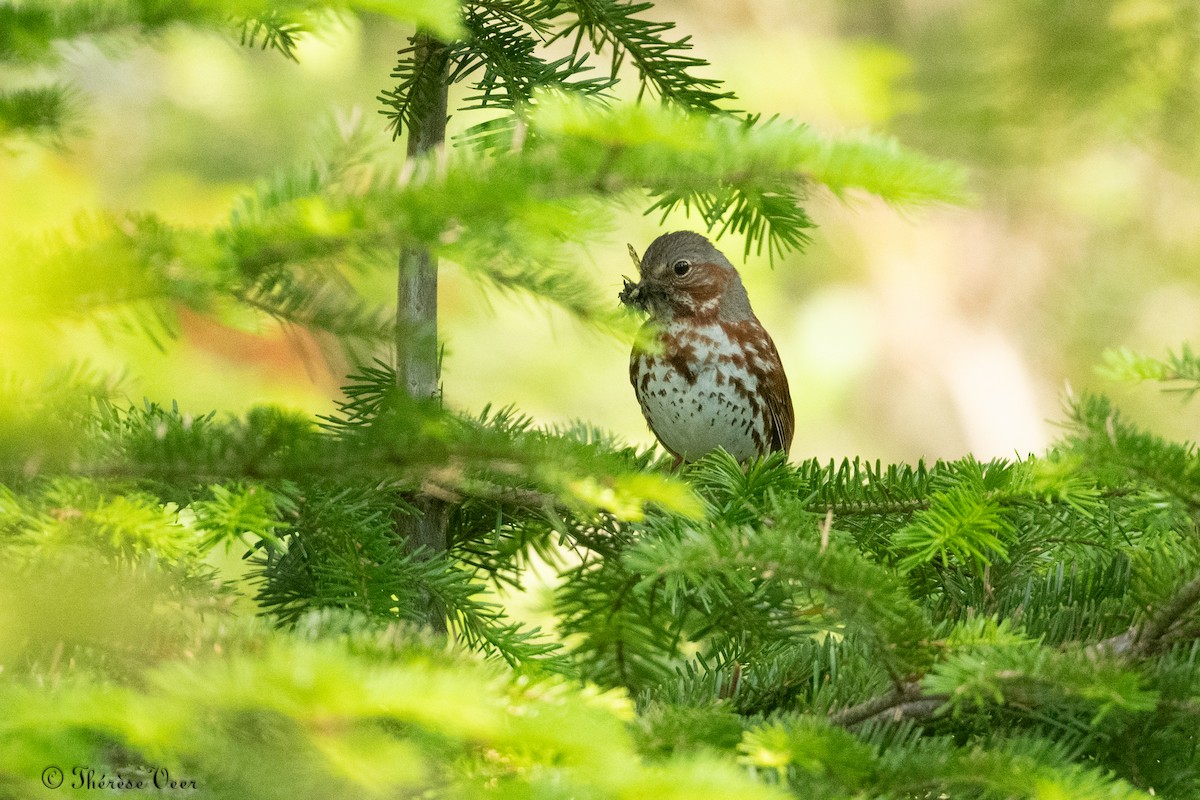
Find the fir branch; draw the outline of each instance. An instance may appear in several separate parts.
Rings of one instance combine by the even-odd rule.
[[[56,146],[61,145],[63,138],[71,133],[71,129],[78,124],[78,116],[74,108],[75,100],[70,89],[62,84],[0,92],[0,139],[26,138]]]
[[[552,791],[580,797],[606,793],[634,798],[667,787],[695,800],[779,800],[783,793],[761,785],[716,753],[663,758],[646,765],[627,732],[625,700],[529,669],[519,681],[397,625],[385,626],[358,616],[325,612],[303,618],[294,631],[274,631],[260,623],[189,625],[178,638],[190,637],[191,651],[166,659],[120,681],[71,675],[50,691],[31,681],[5,685],[4,735],[14,742],[35,739],[48,758],[74,753],[80,761],[95,765],[97,781],[166,781],[166,768],[149,776],[139,766],[150,753],[171,761],[171,779],[254,800],[281,795],[302,800],[369,793],[438,793],[450,782],[466,796],[482,796],[497,789],[535,798],[548,795],[542,768],[554,771]],[[2,763],[14,786],[41,786],[40,772],[25,755],[4,752]],[[252,779],[268,763],[290,764],[272,777],[270,790]],[[153,609],[148,621],[167,627],[163,609]]]
[[[1128,382],[1152,380],[1163,384],[1163,390],[1181,393],[1185,401],[1194,397],[1200,390],[1200,357],[1189,344],[1185,343],[1178,352],[1169,351],[1165,358],[1155,358],[1136,353],[1126,348],[1111,349],[1104,352],[1101,365],[1096,369],[1100,374],[1111,379]]]
[[[557,12],[555,0],[470,0],[466,13],[475,13],[509,27],[527,28],[540,42],[547,42],[552,32],[552,24]]]
[[[898,566],[905,571],[936,560],[946,564],[953,560],[974,562],[979,568],[989,564],[994,560],[1008,557],[1008,543],[1016,533],[1013,524],[999,503],[985,495],[980,486],[960,485],[949,491],[936,492],[931,495],[928,507],[914,514],[910,522],[892,537],[893,547],[903,555]]]
[[[290,61],[297,62],[296,50],[300,38],[310,31],[307,20],[285,13],[276,7],[254,17],[245,19],[240,22],[239,40],[241,45],[252,48],[259,47],[263,50],[274,49]]]
[[[127,31],[139,36],[152,36],[176,24],[236,31],[246,46],[268,46],[293,59],[297,34],[309,29],[322,16],[331,17],[341,13],[360,11],[384,14],[397,21],[418,25],[443,36],[455,36],[460,30],[458,4],[452,0],[390,0],[384,3],[367,0],[336,0],[327,3],[308,0],[283,0],[267,3],[256,0],[188,0],[184,2],[163,3],[108,0],[60,3],[47,0],[26,0],[16,6],[0,6],[0,59],[28,63],[53,61],[55,42],[86,37],[108,36]]]
[[[728,120],[701,120],[661,111],[625,107],[602,112],[593,105],[541,103],[530,121],[538,132],[536,145],[484,159],[467,157],[447,163],[423,162],[402,180],[391,169],[364,169],[353,135],[329,160],[285,173],[237,206],[228,224],[214,231],[176,228],[151,215],[102,218],[4,271],[9,280],[31,278],[4,295],[10,304],[45,305],[44,316],[141,299],[181,302],[202,310],[220,298],[256,297],[250,288],[267,276],[291,272],[298,287],[302,269],[324,279],[335,277],[345,264],[392,267],[391,253],[402,247],[420,247],[456,261],[492,285],[530,292],[559,304],[578,317],[618,331],[629,326],[610,301],[602,300],[565,243],[592,236],[598,215],[584,200],[594,196],[596,175],[603,169],[610,193],[632,190],[704,192],[725,185],[722,191],[749,197],[772,185],[785,192],[803,168],[776,150],[785,140]],[[734,202],[725,222],[773,239],[779,248],[794,244],[772,220],[789,220],[788,211]],[[277,305],[275,313],[288,321],[323,325],[332,330],[364,330],[354,300],[339,301],[347,316],[290,313],[306,304],[300,297]],[[84,259],[94,282],[69,279]]]
[[[864,132],[835,139],[800,135],[794,145],[802,152],[809,180],[826,187],[837,196],[843,197],[847,190],[862,190],[894,203],[904,205],[921,205],[935,203],[961,203],[971,200],[965,189],[966,177],[961,167],[950,162],[933,160],[908,151],[892,138]],[[771,120],[764,124],[768,128],[781,123]]]
[[[57,237],[47,246],[26,242],[13,254],[15,264],[0,281],[11,289],[6,313],[35,323],[90,316],[94,319],[123,313],[141,330],[156,337],[174,334],[172,304],[183,304],[203,313],[225,300],[258,310],[280,321],[369,341],[382,341],[390,335],[391,328],[379,309],[358,298],[328,262],[339,255],[354,254],[352,246],[337,235],[313,235],[266,241],[261,230],[252,230],[245,222],[218,234],[217,246],[200,231],[175,228],[156,216],[102,216],[78,221],[75,232]]]
[[[136,4],[116,2],[112,0],[87,3],[54,3],[47,0],[34,0],[15,5],[8,3],[0,7],[0,60],[21,65],[52,63],[57,60],[56,42],[88,36],[104,35],[128,27],[140,28],[148,33],[153,24],[151,18],[142,14]]]
[[[358,298],[352,290],[320,276],[306,279],[289,272],[274,272],[265,274],[251,284],[234,288],[231,293],[240,303],[266,314],[280,322],[329,333],[339,337],[349,346],[355,340],[370,343],[385,341],[393,333],[393,322],[385,311]]]
[[[1179,589],[1170,600],[1149,619],[1139,630],[1133,642],[1134,653],[1143,656],[1161,646],[1173,628],[1185,615],[1191,613],[1200,602],[1200,575]]]
[[[692,604],[702,620],[693,635],[702,639],[709,630],[741,630],[744,637],[814,635],[820,630],[853,630],[876,646],[883,664],[897,674],[908,674],[929,660],[926,624],[921,611],[885,572],[841,544],[821,549],[814,536],[797,536],[800,519],[783,506],[776,506],[772,514],[779,528],[754,529],[714,527],[703,532],[676,525],[643,537],[623,556],[628,571],[642,577],[642,592],[662,584],[663,600],[676,609]],[[816,610],[802,612],[806,593]]]
[[[397,65],[389,75],[398,82],[393,89],[382,91],[378,98],[387,109],[382,112],[386,117],[394,139],[414,125],[414,115],[420,109],[430,107],[431,102],[436,100],[448,78],[451,52],[448,47],[428,47],[419,45],[418,36],[410,37],[409,46],[399,51]]]
[[[590,69],[586,64],[587,54],[573,53],[550,62],[536,54],[539,45],[545,41],[550,22],[558,10],[552,3],[528,2],[514,6],[490,4],[471,4],[467,6],[464,20],[470,36],[455,49],[453,58],[456,63],[449,79],[454,84],[482,71],[483,75],[474,82],[475,94],[466,98],[467,110],[496,107],[513,112],[530,103],[537,89],[554,89],[593,95],[601,93],[613,85],[615,77],[579,77]]]
[[[50,2],[46,0],[29,0],[20,3],[0,5],[0,61],[19,66],[52,65],[59,59],[60,43],[87,39],[110,43],[123,38],[134,41],[155,36],[175,25],[233,33],[244,46],[275,50],[292,61],[297,61],[297,47],[303,35],[327,26],[345,13],[361,11],[383,14],[402,22],[415,24],[440,36],[453,37],[461,32],[458,3],[453,0],[391,0],[383,4],[372,0],[335,0],[331,3],[308,0],[283,0],[269,4],[254,0],[192,0],[170,3],[93,0],[86,2]],[[0,94],[0,137],[22,132],[57,146],[64,135],[75,132],[69,124],[75,116],[73,97],[59,86],[53,85]]]
[[[310,482],[292,498],[291,525],[279,534],[280,545],[264,549],[256,561],[259,585],[257,600],[287,624],[294,624],[313,610],[325,608],[345,609],[380,619],[425,620],[429,596],[441,615],[448,615],[465,646],[517,666],[537,662],[544,668],[562,670],[566,663],[553,654],[560,646],[544,640],[540,633],[509,621],[499,606],[480,598],[483,587],[444,554],[421,552],[401,546],[392,519],[394,499],[386,493],[359,487],[323,487]]]
[[[139,477],[184,485],[222,480],[308,480],[335,472],[340,478],[412,492],[427,484],[447,492],[505,506],[517,513],[548,496],[558,497],[556,505],[538,504],[541,516],[566,507],[587,518],[596,510],[610,508],[636,518],[647,501],[686,514],[695,514],[695,498],[667,476],[643,474],[647,455],[520,425],[509,413],[473,418],[406,398],[396,387],[390,368],[366,369],[347,389],[348,399],[338,411],[322,419],[323,430],[301,415],[270,408],[255,409],[242,418],[191,415],[150,403],[139,408],[102,404],[89,417],[66,420],[63,435],[47,438],[39,447],[27,449],[38,414],[0,419],[0,453],[12,456],[0,466],[0,474],[18,476],[63,470],[94,477]]]
[[[1028,713],[1047,713],[1056,706],[1077,707],[1088,714],[1088,724],[1094,727],[1113,712],[1144,713],[1157,709],[1161,693],[1146,687],[1135,665],[1123,660],[1100,658],[1074,643],[1054,650],[1029,639],[1021,641],[998,641],[961,644],[949,643],[947,656],[939,661],[922,681],[926,692],[944,694],[948,698],[943,710],[955,715],[989,706],[1002,706]]]
[[[952,736],[919,736],[920,729],[909,722],[889,723],[873,720],[861,725],[854,735],[808,715],[773,719],[748,729],[737,749],[739,760],[769,782],[785,782],[797,797],[902,796],[971,796],[1005,798],[1034,798],[1048,791],[1064,797],[1146,800],[1149,796],[1100,767],[1079,765],[1087,760],[1075,739],[1061,731],[1038,734],[981,734],[965,746]]]
[[[1170,639],[1173,629],[1200,604],[1200,577],[1196,577],[1177,590],[1168,601],[1153,611],[1146,620],[1121,633],[1088,646],[1088,652],[1100,656],[1110,655],[1131,659],[1142,659],[1162,649]]]
[[[707,227],[746,232],[749,251],[767,242],[771,253],[776,255],[805,242],[803,230],[811,225],[795,204],[805,186],[823,184],[840,193],[852,188],[878,192],[885,199],[900,203],[947,202],[963,197],[964,175],[958,169],[902,151],[892,141],[860,140],[843,145],[819,136],[803,126],[775,119],[762,123],[723,117],[698,118],[674,111],[637,106],[602,112],[584,103],[564,98],[555,102],[543,101],[531,116],[540,141],[550,136],[558,139],[561,159],[592,165],[582,172],[592,176],[592,185],[612,193],[639,186],[659,198],[651,209],[669,209],[682,204],[699,207]]]
[[[1082,459],[1110,484],[1122,485],[1131,478],[1147,486],[1166,492],[1194,511],[1200,509],[1200,457],[1194,443],[1172,443],[1129,423],[1107,398],[1095,394],[1068,399],[1067,414],[1072,429],[1064,444],[1064,449]]]
[[[690,71],[709,65],[704,59],[685,54],[691,49],[690,35],[672,41],[663,37],[675,28],[674,22],[654,22],[639,18],[641,13],[654,7],[648,2],[620,2],[616,0],[570,0],[559,5],[561,9],[575,18],[559,32],[556,38],[576,37],[575,51],[585,36],[596,50],[610,49],[612,61],[611,72],[615,77],[626,57],[634,64],[643,92],[650,89],[664,101],[686,109],[714,113],[723,113],[717,103],[734,97],[732,92],[720,91],[721,82],[715,79],[698,77]]]
[[[904,719],[922,719],[930,717],[935,710],[946,703],[946,695],[927,695],[923,693],[920,681],[910,681],[899,685],[886,693],[830,714],[829,719],[830,723],[841,727],[851,727],[878,719],[889,719],[897,722]]]
[[[644,211],[648,215],[660,211],[662,223],[678,209],[688,217],[694,207],[707,229],[719,238],[731,232],[745,238],[744,258],[754,253],[760,256],[765,244],[769,259],[773,261],[791,251],[801,250],[812,241],[806,230],[816,227],[800,204],[802,197],[798,191],[777,185],[764,190],[755,188],[747,189],[729,186],[720,186],[714,190],[667,190],[651,193],[655,201]]]
[[[1105,769],[1079,763],[1079,754],[1063,744],[1064,732],[1058,731],[1040,735],[983,736],[968,747],[956,746],[950,737],[928,738],[887,748],[874,765],[882,787],[900,786],[912,793],[977,794],[984,797],[1035,798],[1041,792],[1076,798],[1111,798],[1115,800],[1148,800],[1154,794],[1141,791]]]

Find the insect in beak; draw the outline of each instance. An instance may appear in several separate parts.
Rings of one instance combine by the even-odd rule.
[[[641,297],[642,298],[640,285],[631,281],[627,276],[623,276],[623,288],[618,297],[619,301],[624,305],[631,307],[638,308],[642,307]]]
[[[633,281],[627,276],[623,276],[623,288],[619,295],[619,301],[625,306],[645,310],[645,304],[641,284]],[[632,244],[627,244],[628,252],[640,275],[640,259]]]

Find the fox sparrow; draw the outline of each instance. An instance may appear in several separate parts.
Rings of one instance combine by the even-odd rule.
[[[635,284],[626,278],[619,300],[650,315],[633,347],[629,374],[643,414],[659,442],[681,462],[692,461],[721,446],[741,462],[773,451],[788,451],[793,434],[794,416],[787,380],[774,343],[753,312],[737,270],[704,236],[685,231],[663,234],[652,243],[639,261],[631,245],[630,252],[638,266],[641,281]]]

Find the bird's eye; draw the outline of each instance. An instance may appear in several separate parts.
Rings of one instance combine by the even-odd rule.
[[[678,276],[683,276],[687,274],[690,269],[690,263],[685,260],[676,261],[673,266],[674,273]]]

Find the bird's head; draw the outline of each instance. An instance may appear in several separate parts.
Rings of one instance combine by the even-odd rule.
[[[640,279],[636,284],[627,278],[618,299],[624,304],[647,313],[653,320],[664,321],[681,317],[714,317],[726,321],[739,321],[753,316],[746,294],[737,271],[725,256],[702,235],[687,230],[663,234],[651,243],[639,261],[633,248],[629,246],[631,256],[638,265]]]

